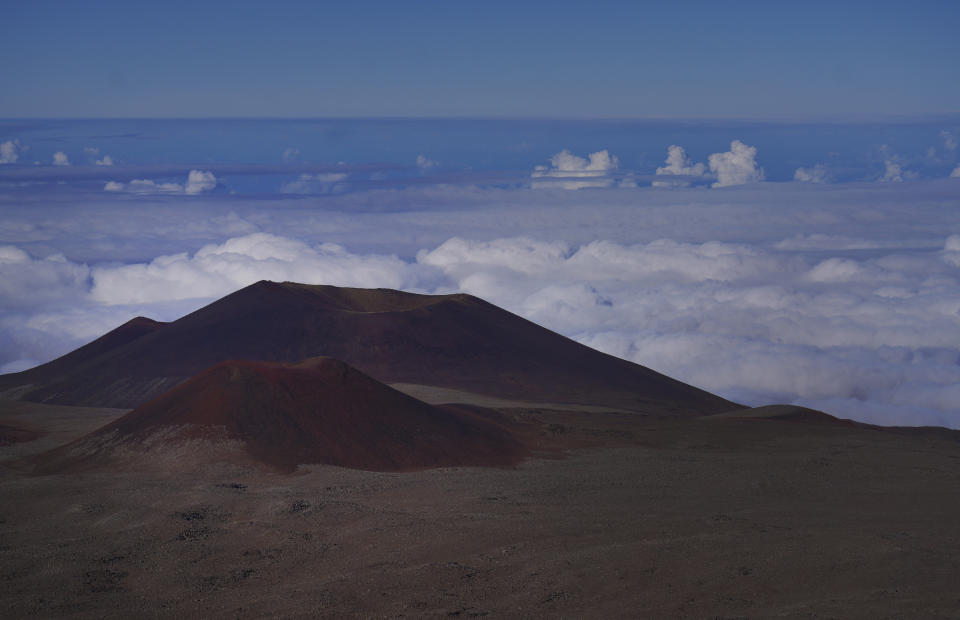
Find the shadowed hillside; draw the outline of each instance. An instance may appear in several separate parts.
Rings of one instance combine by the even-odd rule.
[[[315,356],[336,357],[383,382],[432,385],[509,398],[606,406],[661,415],[703,415],[738,408],[735,404],[635,364],[593,350],[470,295],[420,295],[384,289],[356,289],[260,281],[169,324],[131,322],[82,349],[34,369],[0,378],[0,389],[9,396],[40,402],[92,406],[135,407],[214,364],[233,359],[292,362]]]

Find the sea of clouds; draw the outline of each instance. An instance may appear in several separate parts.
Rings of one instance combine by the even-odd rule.
[[[140,314],[169,321],[259,279],[367,287],[385,287],[433,293],[465,290],[588,345],[647,366],[748,405],[791,401],[871,423],[960,426],[960,178],[911,178],[892,156],[881,177],[858,183],[831,184],[830,170],[814,162],[797,170],[794,182],[766,182],[758,149],[734,139],[729,148],[696,162],[678,145],[668,147],[663,165],[648,175],[621,169],[617,156],[605,150],[581,155],[565,150],[525,174],[526,182],[496,186],[442,176],[406,187],[350,189],[355,172],[304,172],[280,184],[269,197],[230,194],[230,173],[195,168],[178,181],[123,177],[118,165],[105,168],[99,152],[95,185],[75,180],[10,180],[0,185],[0,370],[11,373],[54,358]],[[11,141],[0,153],[12,160],[27,148]],[[415,165],[435,176],[437,163],[424,155]]]

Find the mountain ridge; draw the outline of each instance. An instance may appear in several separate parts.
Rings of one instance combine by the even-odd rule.
[[[216,363],[232,359],[291,362],[318,356],[336,357],[384,383],[413,383],[465,390],[494,396],[530,400],[611,406],[650,414],[692,416],[727,411],[740,406],[639,365],[596,351],[478,298],[465,294],[423,295],[386,289],[365,289],[259,281],[169,323],[128,323],[94,342],[38,368],[0,377],[0,391],[31,401],[90,406],[136,407]]]

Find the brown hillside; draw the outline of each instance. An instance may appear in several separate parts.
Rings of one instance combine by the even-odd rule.
[[[19,397],[23,391],[33,389],[36,385],[62,376],[78,373],[88,363],[93,362],[95,366],[101,357],[141,337],[152,333],[168,325],[145,317],[138,316],[85,345],[69,353],[36,368],[21,372],[0,376],[0,396]]]
[[[610,406],[660,415],[702,415],[736,409],[737,405],[633,363],[598,352],[470,295],[420,295],[384,289],[356,289],[260,281],[184,317],[124,343],[119,337],[115,345],[77,363],[68,356],[22,373],[0,377],[0,390],[13,391],[26,400],[76,405],[135,407],[210,366],[231,359],[292,362],[319,355],[339,358],[381,381],[439,386],[501,397],[537,401]]]
[[[238,440],[251,459],[289,471],[301,464],[322,463],[358,469],[389,471],[460,465],[504,465],[518,462],[527,453],[523,443],[510,432],[514,425],[494,412],[483,413],[477,408],[435,407],[398,392],[336,359],[312,358],[297,364],[231,361],[214,366],[119,419],[47,456],[43,461],[62,467],[83,466],[108,460],[119,446],[148,454],[191,439]]]

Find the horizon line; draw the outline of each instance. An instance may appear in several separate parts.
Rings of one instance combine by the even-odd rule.
[[[185,116],[0,116],[0,122],[49,121],[276,121],[303,122],[352,121],[379,121],[396,122],[427,121],[533,122],[669,122],[764,124],[828,124],[849,123],[853,124],[888,123],[960,122],[960,110],[952,112],[912,114],[842,114],[818,116],[681,116],[658,115],[636,116],[572,116],[440,115],[424,116],[402,115],[341,115],[317,116],[229,115],[225,116],[209,115]]]

